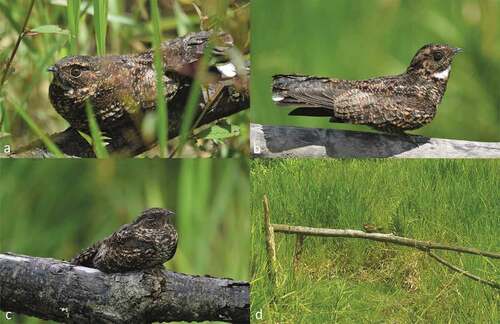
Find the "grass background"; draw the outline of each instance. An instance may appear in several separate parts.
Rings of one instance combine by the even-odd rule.
[[[270,203],[271,222],[312,227],[362,229],[363,223],[373,223],[390,229],[396,234],[413,238],[498,252],[500,248],[499,230],[500,190],[500,161],[428,160],[253,160],[250,165],[251,183],[252,255],[251,261],[252,289],[252,316],[261,309],[266,323],[499,323],[500,295],[493,288],[479,284],[449,270],[416,249],[364,240],[306,237],[301,258],[295,270],[292,262],[296,236],[275,234],[279,270],[276,287],[272,287],[267,277],[263,222],[262,197],[267,193]],[[440,251],[438,255],[481,277],[500,282],[499,260]]]
[[[58,31],[51,28],[37,34],[24,37],[13,61],[12,68],[4,87],[0,89],[0,144],[12,144],[14,148],[26,144],[39,137],[33,133],[33,126],[49,134],[64,130],[69,124],[55,112],[48,99],[48,88],[53,76],[46,69],[65,56],[77,54],[86,55],[139,53],[153,47],[153,34],[150,1],[140,0],[121,1],[117,0],[83,1],[76,0],[62,1],[36,0],[27,27],[31,30],[41,26],[54,25],[61,27]],[[158,0],[160,40],[164,41],[194,31],[200,31],[200,19],[192,4],[198,4],[204,14],[233,35],[236,47],[242,52],[248,52],[248,39],[249,11],[248,0]],[[190,142],[184,156],[217,157],[232,157],[245,155],[248,150],[248,110],[226,118],[229,122],[242,128],[240,136],[218,141],[202,139],[196,142]],[[21,29],[31,1],[27,0],[14,1],[0,0],[0,77],[3,72]],[[145,123],[146,134],[155,133],[154,122]],[[34,125],[28,126],[23,115],[33,120]],[[149,156],[157,156],[159,152],[153,151]],[[161,123],[158,129],[165,133]],[[71,5],[68,9],[66,3]]]
[[[275,74],[290,74],[294,73],[334,77],[344,79],[365,79],[378,76],[399,74],[405,71],[416,51],[425,44],[434,42],[450,44],[465,49],[454,61],[447,91],[438,110],[437,116],[431,124],[411,133],[428,136],[483,141],[500,141],[500,17],[500,2],[496,0],[475,1],[471,0],[422,1],[396,0],[384,0],[362,1],[340,0],[331,1],[321,0],[252,0],[252,88],[252,100],[251,121],[266,124],[362,130],[371,131],[367,126],[353,126],[329,123],[327,118],[288,116],[290,109],[277,107],[271,100],[271,77]]]
[[[107,160],[80,161],[48,160],[44,161],[10,160],[0,161],[0,252],[13,252],[28,255],[68,260],[80,251],[117,230],[120,226],[133,220],[143,209],[151,207],[164,207],[176,211],[176,225],[180,236],[178,249],[173,259],[165,264],[168,269],[185,273],[226,277],[242,280],[249,280],[250,220],[248,216],[249,204],[248,164],[245,160],[233,159],[218,160],[204,159],[162,160]],[[39,323],[43,321],[31,319],[16,323]],[[4,314],[0,312],[0,322],[5,320]]]

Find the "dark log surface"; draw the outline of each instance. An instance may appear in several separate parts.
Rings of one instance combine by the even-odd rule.
[[[76,323],[145,323],[169,321],[216,321],[249,322],[249,283],[228,279],[189,275],[162,270],[107,274],[95,269],[77,266],[58,260],[5,253],[0,255],[0,309],[5,312],[29,315],[61,322]]]
[[[409,136],[329,129],[306,128],[285,126],[270,126],[255,124],[251,124],[250,146],[254,157],[275,158],[331,157],[336,158],[380,158],[384,157],[407,158],[500,158],[500,142],[494,143],[431,138],[420,136]]]

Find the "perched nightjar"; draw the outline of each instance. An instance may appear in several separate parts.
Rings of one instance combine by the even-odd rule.
[[[151,208],[143,211],[133,223],[124,225],[114,233],[81,252],[71,260],[71,264],[95,268],[108,273],[124,272],[162,267],[163,263],[169,260],[174,256],[177,247],[178,235],[173,223],[174,212],[161,208]]]
[[[75,129],[88,133],[89,129],[85,106],[87,102],[92,105],[99,128],[110,137],[124,128],[134,126],[139,129],[145,113],[156,110],[156,76],[154,68],[154,57],[152,49],[140,54],[97,56],[86,56],[82,55],[65,57],[48,69],[54,76],[49,88],[50,101],[60,115]],[[165,87],[165,99],[174,112],[169,113],[182,114],[198,67],[207,48],[211,49],[213,64],[209,71],[217,70],[221,78],[230,78],[236,76],[236,69],[228,60],[227,52],[233,45],[233,39],[228,33],[220,32],[201,31],[163,42],[160,47],[163,60],[163,80]],[[175,113],[176,109],[183,110]]]
[[[461,49],[439,44],[428,44],[419,49],[405,72],[399,75],[374,78],[366,80],[343,80],[324,77],[293,75],[277,75],[273,76],[272,95],[273,101],[280,105],[293,105],[299,107],[290,112],[290,115],[315,116],[323,116],[330,117],[331,122],[342,123],[363,124],[384,132],[398,133],[419,128],[431,122],[435,116],[446,89],[453,59]]]

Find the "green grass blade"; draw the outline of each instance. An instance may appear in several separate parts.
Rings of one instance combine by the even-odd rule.
[[[157,0],[152,0],[150,3],[150,7],[152,19],[153,42],[154,58],[154,66],[156,74],[156,87],[157,91],[156,96],[157,120],[157,134],[159,142],[160,156],[163,157],[168,157],[168,149],[167,145],[168,139],[168,112],[165,97],[165,90],[163,80],[163,64],[167,63],[162,61],[162,56],[160,46],[161,46],[160,25],[160,17]]]
[[[179,143],[174,153],[181,154],[184,146],[187,141],[192,129],[196,127],[196,125],[193,125],[196,109],[197,104],[198,106],[201,87],[200,79],[202,79],[204,74],[205,74],[211,52],[213,47],[209,44],[206,49],[203,58],[198,66],[198,70],[194,80],[191,87],[187,103],[185,109],[182,121],[179,138]]]
[[[64,154],[59,149],[55,143],[51,141],[49,137],[42,131],[25,111],[23,108],[16,104],[12,105],[18,114],[26,123],[29,127],[42,141],[49,151],[53,154],[58,158],[65,158]]]
[[[78,43],[79,19],[79,10],[81,2],[80,0],[68,0],[67,7],[68,24],[68,28],[70,31],[69,46],[70,44],[70,52],[72,55],[76,55],[78,51],[77,43]]]
[[[97,158],[108,158],[109,154],[108,153],[103,142],[101,132],[97,123],[91,104],[87,101],[85,108],[89,125],[90,133],[92,137],[93,147]]]
[[[93,2],[94,14],[93,18],[94,22],[96,42],[97,52],[98,55],[105,55],[106,49],[106,42],[107,20],[107,16],[108,0],[94,0]]]

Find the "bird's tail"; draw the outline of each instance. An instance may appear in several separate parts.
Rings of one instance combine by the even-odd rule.
[[[272,99],[276,104],[285,106],[290,105],[301,107],[292,111],[289,115],[320,116],[332,116],[331,103],[324,94],[325,89],[328,87],[331,80],[329,78],[298,75],[273,75],[272,95]]]
[[[97,252],[96,244],[94,244],[94,245],[82,251],[70,261],[71,264],[76,265],[91,267],[93,267],[93,259]]]

